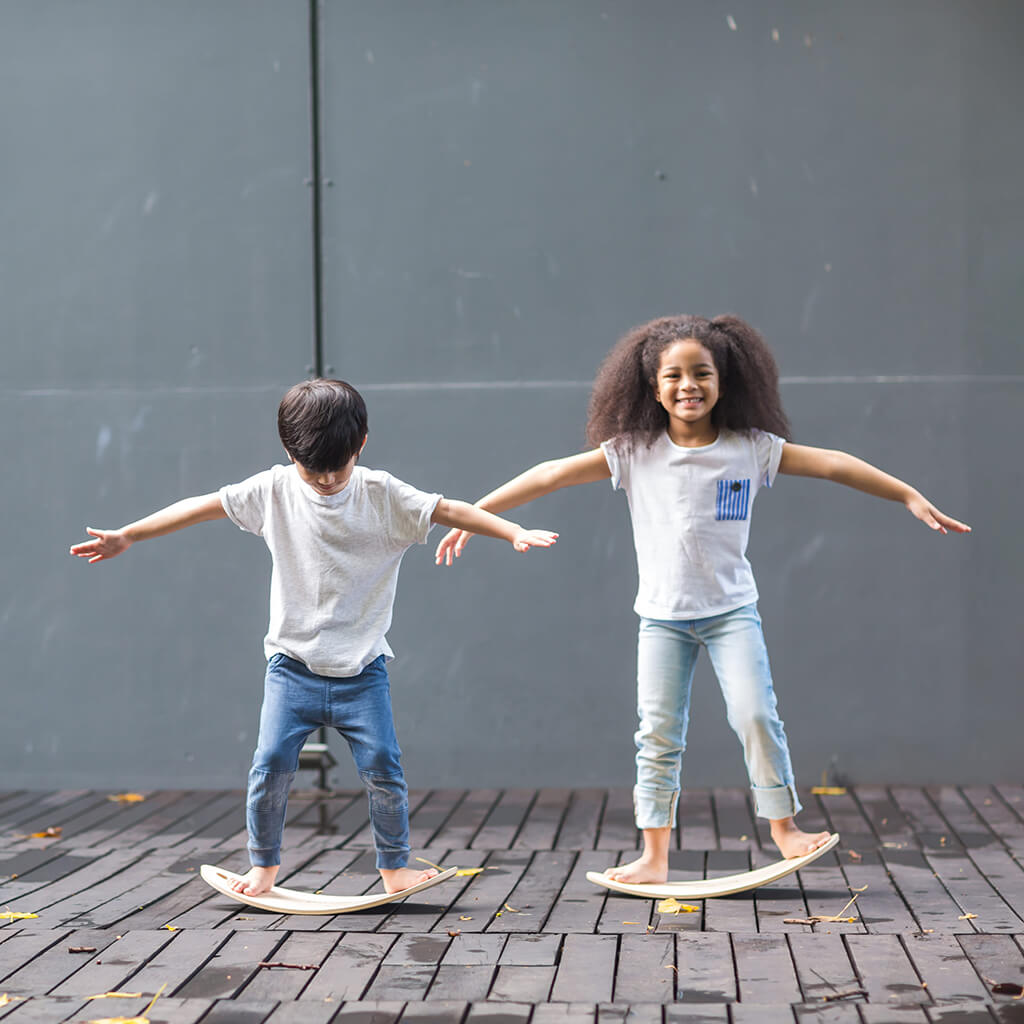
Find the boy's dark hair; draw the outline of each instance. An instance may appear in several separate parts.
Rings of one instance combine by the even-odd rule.
[[[293,385],[284,396],[278,409],[278,429],[282,444],[291,458],[311,472],[332,472],[343,467],[359,452],[367,432],[367,410],[363,399],[357,390],[344,381],[328,379],[312,379]]]
[[[720,378],[720,396],[712,411],[712,423],[718,427],[739,432],[761,429],[788,438],[791,429],[778,391],[778,371],[773,355],[759,333],[738,317],[723,314],[712,319],[686,315],[656,319],[632,329],[616,345],[599,368],[589,404],[586,438],[593,447],[614,437],[624,437],[650,445],[668,429],[668,413],[655,399],[652,382],[656,378],[662,352],[672,343],[692,337],[710,351]]]

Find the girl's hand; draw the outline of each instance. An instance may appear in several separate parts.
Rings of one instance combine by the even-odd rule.
[[[453,528],[442,538],[435,552],[435,564],[451,566],[454,558],[460,557],[463,550],[473,534],[457,528]]]
[[[944,534],[951,530],[958,533],[968,533],[972,531],[968,525],[952,518],[939,510],[920,494],[916,493],[906,501],[906,506],[911,513],[931,528]]]
[[[542,530],[521,530],[516,535],[512,542],[515,550],[519,552],[525,552],[532,546],[549,547],[555,544],[559,534]]]
[[[83,558],[87,558],[90,564],[96,562],[111,559],[124,552],[133,543],[120,530],[111,531],[86,528],[86,532],[95,539],[75,545],[70,548],[70,554]]]

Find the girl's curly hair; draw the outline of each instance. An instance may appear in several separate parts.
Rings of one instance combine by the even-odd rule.
[[[777,366],[768,346],[754,328],[734,315],[723,315],[708,319],[696,316],[683,315],[656,319],[632,329],[615,345],[598,370],[589,404],[586,438],[593,447],[616,436],[651,446],[668,428],[668,413],[655,399],[653,386],[663,350],[676,341],[693,338],[711,352],[720,380],[720,396],[711,413],[714,426],[742,433],[758,428],[788,438],[791,430],[779,395]]]

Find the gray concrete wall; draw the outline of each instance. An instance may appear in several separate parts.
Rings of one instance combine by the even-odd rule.
[[[365,462],[451,496],[473,498],[533,462],[580,449],[589,381],[609,345],[631,325],[662,313],[735,311],[760,327],[777,352],[797,441],[848,449],[907,479],[976,529],[970,538],[934,536],[901,509],[822,482],[786,478],[758,500],[751,549],[780,700],[800,781],[974,781],[1017,776],[1019,542],[1010,520],[1023,498],[1017,444],[1024,365],[1015,317],[1024,256],[1019,117],[1024,12],[1014,2],[915,0],[886,4],[612,1],[317,4],[323,367],[362,388],[371,412]],[[269,561],[259,541],[221,522],[138,547],[118,562],[86,569],[65,554],[85,525],[118,525],[185,494],[206,492],[281,459],[273,422],[279,393],[315,363],[309,23],[305,2],[17,2],[0,9],[3,139],[5,354],[3,414],[10,462],[3,500],[10,545],[0,625],[6,657],[0,759],[4,786],[96,785],[118,787],[241,785],[256,734]],[[562,533],[557,548],[520,557],[499,543],[477,540],[454,571],[434,568],[429,546],[406,555],[393,630],[393,693],[409,779],[414,786],[628,784],[632,771],[635,567],[624,500],[604,484],[537,501],[521,519]],[[744,770],[710,671],[699,672],[685,778],[692,784],[742,784]],[[355,782],[344,762],[335,781]]]

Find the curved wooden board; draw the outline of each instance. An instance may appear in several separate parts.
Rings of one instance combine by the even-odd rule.
[[[704,899],[731,895],[769,884],[797,871],[833,849],[839,843],[839,834],[832,834],[823,846],[802,857],[782,860],[748,872],[710,879],[687,881],[667,882],[663,884],[630,884],[612,880],[602,873],[591,871],[586,876],[589,881],[619,893],[654,899]]]
[[[331,915],[369,909],[405,899],[410,896],[454,877],[458,868],[452,867],[423,882],[394,894],[378,892],[357,896],[346,896],[312,893],[275,886],[268,892],[259,896],[247,896],[230,890],[231,883],[243,876],[214,865],[204,864],[200,870],[202,878],[221,894],[241,903],[275,913],[305,915]]]

